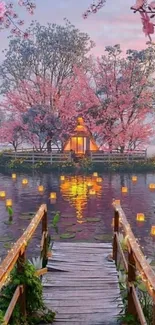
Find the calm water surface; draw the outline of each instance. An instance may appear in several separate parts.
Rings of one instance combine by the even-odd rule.
[[[151,226],[155,224],[155,191],[149,191],[149,183],[155,183],[155,174],[138,174],[138,179],[136,183],[132,183],[131,175],[125,174],[99,174],[103,179],[102,184],[97,184],[96,181],[91,179],[91,176],[76,175],[71,175],[65,176],[65,182],[60,182],[60,175],[51,173],[47,174],[39,174],[37,173],[31,176],[24,174],[17,175],[17,180],[12,180],[11,175],[0,174],[0,191],[4,190],[7,194],[7,198],[13,199],[14,220],[14,224],[10,225],[5,224],[8,218],[7,212],[5,206],[5,201],[0,200],[0,256],[3,258],[7,253],[10,243],[16,241],[31,220],[24,219],[22,213],[35,212],[42,203],[47,203],[48,211],[49,226],[53,217],[55,211],[60,211],[61,217],[59,223],[59,234],[70,233],[76,236],[72,239],[67,239],[78,241],[83,240],[96,241],[95,236],[104,234],[107,241],[112,233],[112,226],[113,210],[111,204],[113,198],[121,199],[122,206],[132,227],[134,233],[143,248],[145,254],[155,260],[155,241],[150,235]],[[39,228],[28,249],[28,253],[35,256],[39,256],[39,246],[41,229]],[[141,212],[145,214],[145,222],[136,222],[136,214]],[[57,192],[57,198],[56,203],[52,204],[49,199],[50,192]],[[91,180],[96,193],[96,196],[90,196],[88,184]],[[128,186],[128,194],[121,194],[121,186]],[[45,189],[44,193],[40,194],[37,189],[38,185],[44,185]],[[26,177],[29,181],[27,186],[22,187],[22,179]],[[97,221],[92,223],[92,219],[86,219],[98,217]],[[51,234],[55,236],[55,231],[50,227]],[[58,240],[59,236],[54,237]]]

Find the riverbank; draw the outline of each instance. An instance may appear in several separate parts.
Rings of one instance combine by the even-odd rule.
[[[60,163],[53,162],[52,164],[42,161],[38,161],[37,163],[33,164],[26,162],[23,158],[19,158],[13,159],[8,157],[4,157],[2,153],[0,156],[0,169],[4,171],[19,171],[23,172],[34,171],[32,170],[47,172],[51,171],[66,172],[93,172],[95,171],[104,172],[155,172],[155,157],[149,158],[145,161],[122,162],[98,163],[94,163],[90,160],[85,158],[80,160],[78,163],[68,161]]]

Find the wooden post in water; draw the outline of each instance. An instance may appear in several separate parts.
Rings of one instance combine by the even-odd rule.
[[[46,264],[47,259],[48,241],[48,235],[47,237],[48,233],[47,218],[47,208],[44,212],[44,214],[42,220],[42,235],[45,234],[44,238],[43,249],[42,255],[43,259],[43,268]]]
[[[116,210],[115,209],[114,216],[114,231],[113,246],[113,260],[115,261],[116,267],[117,265],[117,254],[118,256],[117,252],[118,254],[117,239],[116,234],[120,233],[119,232],[119,212]]]
[[[24,318],[25,316],[26,318],[26,288],[24,284],[20,287],[20,296],[18,302],[20,307],[20,311]],[[24,266],[26,258],[25,253],[25,249],[24,247],[24,252],[20,255],[17,261],[17,272],[21,274],[24,272]]]
[[[130,251],[128,251],[128,313],[134,316],[137,316],[137,313],[133,297],[133,290],[132,286],[129,285],[133,283],[134,283],[136,279],[136,267],[135,260],[134,258],[132,249],[130,247]]]

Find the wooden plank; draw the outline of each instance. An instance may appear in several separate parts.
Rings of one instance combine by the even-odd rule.
[[[17,287],[12,298],[8,308],[7,309],[7,310],[4,317],[4,321],[6,325],[7,325],[10,319],[16,304],[19,298],[21,291],[22,288],[23,290],[23,286],[17,286]]]

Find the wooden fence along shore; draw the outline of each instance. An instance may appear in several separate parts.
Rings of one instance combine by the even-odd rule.
[[[142,252],[132,231],[125,215],[119,203],[114,200],[114,227],[113,250],[111,244],[103,243],[73,243],[55,242],[53,246],[52,257],[48,259],[47,268],[37,271],[38,275],[44,274],[43,279],[44,299],[47,306],[57,312],[54,324],[79,325],[116,324],[116,318],[120,310],[119,304],[121,301],[116,269],[121,259],[127,274],[126,281],[128,289],[127,306],[127,310],[130,314],[138,316],[141,325],[148,325],[143,313],[137,293],[135,285],[136,277],[138,273],[146,287],[147,291],[152,299],[152,306],[153,318],[152,325],[155,325],[155,275]],[[46,259],[47,255],[47,236],[48,232],[47,217],[47,208],[44,203],[40,208],[23,234],[13,246],[0,266],[0,289],[5,284],[13,268],[17,263],[18,272],[22,272],[21,261],[24,262],[27,243],[29,242],[40,222],[42,222],[41,249],[42,254]],[[21,312],[24,316],[26,312],[26,293],[24,285],[19,285],[15,291],[13,297],[10,297],[10,304],[5,315],[5,324],[8,324],[16,304],[19,303]],[[121,245],[119,233],[121,226],[127,245],[127,251],[124,252]],[[109,257],[109,253],[113,257],[113,261]]]
[[[22,159],[26,162],[33,164],[34,164],[40,161],[44,161],[44,162],[52,164],[53,163],[60,163],[68,161],[69,163],[71,160],[71,156],[70,152],[60,152],[55,150],[50,153],[49,154],[46,150],[43,152],[39,152],[28,149],[23,149],[25,150],[13,151],[7,151],[3,152],[4,157],[7,157],[13,159]],[[136,150],[132,152],[126,152],[122,153],[118,152],[116,150],[112,152],[105,152],[101,151],[91,152],[90,157],[91,161],[94,163],[111,163],[111,162],[115,163],[122,162],[147,161],[147,151],[145,150]]]

